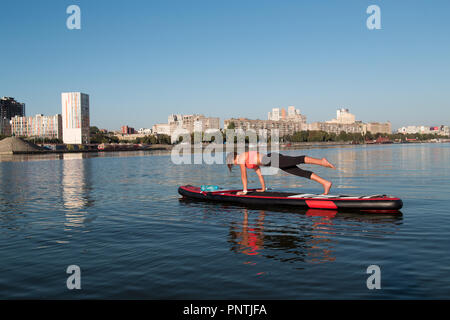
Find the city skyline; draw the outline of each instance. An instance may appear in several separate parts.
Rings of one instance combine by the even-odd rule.
[[[267,111],[275,107],[297,106],[308,118],[308,122],[322,121],[324,114],[332,114],[340,105],[350,109],[363,121],[391,121],[393,128],[416,124],[431,125],[447,124],[450,117],[448,81],[450,70],[447,13],[450,5],[447,1],[436,1],[431,8],[419,1],[379,3],[382,14],[382,30],[366,29],[366,8],[372,2],[358,1],[319,3],[301,3],[290,1],[276,4],[264,1],[243,3],[236,1],[213,4],[202,0],[194,4],[179,2],[175,5],[138,1],[132,6],[102,1],[77,1],[82,13],[81,30],[68,30],[65,23],[68,1],[50,1],[43,3],[17,1],[0,4],[1,12],[9,12],[0,22],[4,42],[15,50],[1,50],[0,61],[7,61],[2,68],[7,77],[0,79],[1,95],[11,96],[26,104],[28,114],[54,114],[59,108],[59,93],[69,91],[90,92],[92,106],[91,123],[102,128],[117,129],[126,123],[137,128],[164,122],[168,113],[183,114],[206,114],[224,119],[240,116],[255,119],[264,119]],[[110,23],[124,18],[127,23]],[[28,10],[21,10],[25,2]]]
[[[355,115],[350,113],[348,108],[340,107],[336,109],[337,117],[331,120],[319,119],[321,120],[308,123],[309,126],[305,130],[328,130],[316,126],[320,123],[325,124],[334,124],[339,123],[344,124],[363,123],[365,122],[375,124],[389,123],[390,131],[393,132],[405,132],[406,128],[421,127],[423,132],[425,127],[432,128],[437,128],[437,126],[449,126],[445,123],[423,124],[401,124],[398,128],[391,127],[391,121],[387,120],[383,122],[367,120],[357,120]],[[298,117],[297,121],[301,120],[306,124],[306,115],[302,114],[300,110],[293,105],[285,107],[280,107],[272,108],[270,113],[268,111],[268,119],[277,121],[282,119],[289,120],[287,119],[293,120]],[[154,130],[155,126],[167,126],[167,123],[153,123],[149,126],[145,127],[140,127],[139,130],[135,130],[135,126],[129,123],[121,125],[120,130],[116,128],[100,128],[103,130],[107,130],[113,132],[123,131],[124,127],[132,130],[145,132]],[[243,119],[241,120],[264,121],[264,118],[249,119],[249,118],[238,116],[220,120],[220,117],[205,117],[205,119],[216,119],[217,124],[212,125],[221,129],[225,129],[227,127],[226,122],[228,121]],[[205,116],[200,114],[191,112],[191,113],[184,115],[169,114],[169,125],[171,121],[171,118],[179,116],[188,117]],[[98,125],[89,123],[89,106],[87,107],[88,111],[87,119],[87,123],[92,126],[98,127]],[[59,116],[64,115],[64,100],[62,103],[62,113],[55,115]],[[89,104],[89,95],[78,92],[78,93],[87,97],[87,104]],[[36,117],[45,116],[43,114],[38,112],[33,116]],[[1,99],[11,99],[15,102],[14,97],[4,97]],[[16,102],[25,106],[25,104],[17,100]],[[51,118],[53,115],[46,116],[44,118]],[[68,93],[61,92],[62,97],[63,96]],[[87,126],[84,130],[86,136],[87,131]],[[271,119],[274,115],[276,111],[275,119]],[[31,114],[26,117],[30,118]],[[336,119],[343,118],[340,120]],[[208,128],[209,124],[206,125]]]

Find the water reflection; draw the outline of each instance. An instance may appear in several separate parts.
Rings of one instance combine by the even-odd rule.
[[[241,223],[233,222],[230,227],[230,242],[232,246],[231,250],[237,252],[245,254],[251,256],[259,254],[264,245],[264,222],[265,212],[261,210],[255,222],[251,221],[249,226],[248,216],[249,216],[247,209],[243,209],[244,213],[243,220]]]
[[[27,199],[26,192],[20,191],[25,189],[29,184],[26,174],[23,173],[24,168],[5,164],[0,167],[0,228],[4,228],[17,231],[26,228],[26,226],[20,223],[20,218],[26,216],[25,208]]]
[[[0,205],[1,211],[7,213],[23,213],[23,205],[26,201],[25,193],[17,191],[24,188],[29,185],[28,176],[24,172],[25,167],[21,167],[9,165],[0,166]]]
[[[334,243],[329,236],[333,236],[332,219],[337,215],[337,211],[314,209],[310,209],[306,211],[306,215],[310,217],[319,217],[318,219],[314,219],[311,226],[312,230],[317,232],[311,233],[311,238],[307,241],[308,255],[308,262],[315,263],[334,262],[336,258],[333,253]]]
[[[263,257],[284,262],[301,262],[313,264],[334,262],[337,258],[334,250],[341,237],[351,236],[370,237],[382,237],[386,235],[395,233],[395,227],[402,219],[400,214],[371,214],[370,218],[362,214],[349,213],[317,209],[300,210],[296,212],[281,209],[279,212],[303,213],[301,214],[308,219],[301,219],[295,214],[281,219],[273,215],[274,211],[260,210],[250,210],[244,207],[241,221],[234,221],[230,223],[229,241],[232,251],[249,256],[261,255]],[[265,225],[266,218],[269,214],[272,220]],[[381,227],[374,227],[377,223]]]
[[[229,235],[227,240],[230,245],[230,250],[247,257],[244,263],[251,266],[256,266],[259,257],[278,261],[284,263],[297,263],[294,268],[303,269],[302,263],[313,264],[333,263],[339,258],[335,249],[341,240],[350,237],[371,238],[382,238],[396,233],[403,219],[401,212],[391,213],[368,213],[315,209],[242,207],[237,205],[216,204],[181,198],[180,203],[186,206],[201,206],[203,213],[215,219],[225,216],[233,218],[228,222],[229,228]]]
[[[255,221],[249,219],[249,214],[248,209],[243,209],[243,219],[241,222],[235,221],[230,224],[230,233],[229,240],[232,251],[250,256],[261,255],[267,258],[277,260],[283,262],[294,262],[299,261],[309,263],[314,263],[333,262],[336,258],[333,254],[333,244],[337,241],[330,238],[333,235],[331,218],[335,216],[336,212],[324,210],[307,210],[306,216],[321,217],[312,221],[306,221],[307,224],[300,223],[297,228],[291,226],[293,225],[272,224],[264,229],[264,219],[266,215],[266,210],[260,210],[253,213],[258,215]],[[256,264],[256,263],[246,262],[246,264]]]
[[[91,177],[91,161],[82,159],[85,157],[81,154],[65,154],[62,169],[62,178],[61,182],[62,190],[62,198],[66,220],[65,224],[66,230],[70,230],[73,227],[79,227],[83,226],[85,222],[93,219],[96,217],[92,217],[87,221],[87,208],[93,205],[94,201],[91,197],[90,194],[92,188]]]

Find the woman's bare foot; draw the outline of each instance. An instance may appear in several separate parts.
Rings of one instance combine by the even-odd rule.
[[[323,184],[324,190],[324,191],[323,195],[327,195],[328,194],[330,189],[331,189],[332,183],[333,182],[328,181]]]
[[[324,179],[320,177],[314,173],[313,172],[310,178],[315,181],[319,183],[324,187],[324,191],[323,195],[327,195],[332,185],[332,183],[331,182]]]
[[[334,169],[336,169],[334,165],[329,162],[326,158],[322,158],[322,166],[327,167]]]

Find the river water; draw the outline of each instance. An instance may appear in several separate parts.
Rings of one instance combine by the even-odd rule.
[[[12,156],[0,158],[0,298],[125,299],[383,299],[450,298],[450,144],[412,144],[404,145],[348,146],[282,151],[287,154],[328,158],[338,169],[303,166],[334,182],[331,194],[389,194],[401,197],[405,203],[400,215],[377,215],[314,210],[310,211],[277,208],[257,209],[238,206],[180,200],[177,190],[179,185],[215,184],[227,188],[240,187],[240,175],[236,169],[230,174],[225,165],[175,165],[167,153],[129,152],[94,155],[70,154],[55,156]],[[275,190],[321,193],[321,186],[312,181],[280,173],[266,176],[266,184]],[[68,265],[78,265],[81,271],[81,290],[69,290],[66,285]],[[369,276],[366,269],[371,265],[379,265],[381,289],[369,290],[366,283]],[[250,186],[258,186],[258,179],[254,173],[249,173]]]

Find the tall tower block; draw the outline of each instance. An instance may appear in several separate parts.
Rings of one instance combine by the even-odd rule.
[[[89,112],[89,95],[79,92],[65,92],[61,94],[62,108],[62,116],[63,142],[66,144],[88,144],[89,142],[90,121]]]

